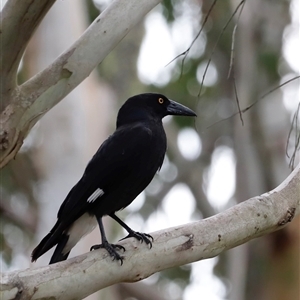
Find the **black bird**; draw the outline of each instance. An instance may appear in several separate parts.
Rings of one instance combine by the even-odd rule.
[[[197,116],[194,112],[188,108],[171,100],[161,94],[148,93],[130,97],[120,109],[117,118],[116,130],[101,146],[88,164],[82,177],[69,193],[59,209],[56,223],[49,233],[45,236],[37,247],[32,251],[32,261],[35,261],[42,255],[54,246],[57,245],[49,264],[66,260],[71,250],[81,238],[92,231],[98,223],[101,232],[102,244],[92,246],[91,250],[99,248],[105,248],[113,258],[124,262],[116,250],[120,249],[125,251],[123,246],[111,244],[107,241],[102,221],[103,216],[108,215],[120,224],[129,233],[125,238],[133,237],[142,242],[146,243],[151,248],[152,244],[150,235],[134,231],[114,214],[130,204],[148,185],[162,165],[167,146],[165,134],[162,123],[162,118],[168,115]]]

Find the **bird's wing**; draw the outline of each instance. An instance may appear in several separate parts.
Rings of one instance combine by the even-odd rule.
[[[32,254],[32,260],[34,261],[60,241],[61,237],[66,234],[68,235],[68,231],[73,223],[76,221],[91,208],[95,201],[104,201],[108,194],[117,188],[128,179],[128,175],[141,165],[135,162],[142,157],[144,161],[151,154],[153,146],[152,131],[144,126],[132,126],[129,128],[117,129],[100,147],[87,166],[83,175],[79,181],[70,191],[61,206],[57,215],[58,219],[55,225],[50,232],[40,243],[34,250]],[[157,167],[162,163],[164,152],[161,161]],[[131,186],[128,182],[127,186]]]
[[[149,128],[139,125],[123,128],[115,131],[101,146],[88,164],[82,177],[78,183],[72,188],[62,205],[58,213],[58,218],[64,221],[67,227],[88,210],[88,207],[92,205],[94,201],[101,201],[101,198],[105,199],[106,195],[126,181],[130,172],[136,172],[135,168],[142,167],[136,162],[142,157],[147,159],[153,150],[153,133]],[[156,171],[162,163],[165,149],[163,149],[160,161],[157,164]]]

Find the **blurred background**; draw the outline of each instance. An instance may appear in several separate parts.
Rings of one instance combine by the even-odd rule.
[[[127,208],[117,214],[137,231],[150,232],[209,217],[253,196],[269,191],[282,182],[292,170],[290,163],[299,142],[299,80],[295,80],[268,94],[271,90],[300,74],[299,1],[270,1],[256,0],[244,2],[231,1],[165,0],[147,15],[143,22],[131,31],[86,80],[35,125],[16,158],[1,171],[0,232],[2,272],[49,264],[51,253],[44,255],[36,264],[30,264],[30,252],[55,223],[58,209],[71,187],[79,180],[88,161],[106,137],[114,131],[117,111],[129,96],[145,92],[159,92],[194,109],[198,115],[197,119],[187,118],[165,118],[164,123],[168,139],[168,152],[162,169],[147,189]],[[114,285],[86,298],[90,300],[102,299],[123,300],[169,299],[248,300],[295,300],[300,299],[299,281],[300,265],[300,222],[299,217],[284,229],[226,252],[215,258],[164,271],[138,283]],[[23,59],[19,74],[20,84],[43,69],[76,40],[94,19],[112,1],[64,0],[55,3],[32,38]],[[90,246],[101,241],[98,228],[74,248],[70,257],[89,251]],[[117,223],[107,219],[104,224],[110,241],[115,242],[126,234]],[[238,113],[237,97],[241,110],[256,103],[240,117]],[[294,166],[300,160],[296,153]]]

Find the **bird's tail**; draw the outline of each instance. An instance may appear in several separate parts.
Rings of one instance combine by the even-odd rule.
[[[32,260],[32,262],[36,261],[37,259],[57,244],[60,244],[64,242],[64,240],[61,241],[62,232],[61,227],[62,224],[58,221],[57,221],[53,228],[51,230],[42,240],[38,245],[32,252],[31,256]],[[54,263],[55,261],[51,262]]]
[[[50,264],[56,263],[67,259],[70,252],[69,250],[65,255],[63,251],[69,239],[69,235],[63,234],[60,238],[60,239],[57,245],[49,263]]]

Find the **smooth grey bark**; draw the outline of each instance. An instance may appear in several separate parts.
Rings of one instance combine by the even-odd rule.
[[[4,47],[0,59],[2,63],[0,75],[2,83],[1,94],[2,104],[0,119],[0,167],[4,166],[16,155],[29,131],[42,116],[60,101],[89,75],[92,71],[135,25],[154,7],[162,0],[136,0],[128,1],[116,0],[100,15],[96,19],[76,42],[44,70],[20,86],[16,86],[16,71],[28,41],[34,30],[54,1],[32,1],[26,0],[23,5],[16,5],[15,0],[9,0],[3,9],[1,17],[2,23],[2,40]],[[12,46],[9,41],[15,39],[9,39],[15,31],[15,27],[9,25],[16,16],[21,16],[15,19],[21,25],[25,22],[28,11],[33,11],[27,18],[34,16],[35,21],[28,22],[26,27],[28,34],[20,41],[15,54],[16,59],[5,61]],[[24,7],[27,2],[27,11]]]
[[[250,240],[282,228],[290,222],[294,217],[300,213],[300,163],[286,180],[272,191],[250,199],[212,217],[203,220],[157,232],[152,234],[154,238],[153,248],[149,249],[144,245],[132,239],[120,242],[126,249],[124,262],[121,267],[117,262],[112,262],[105,250],[98,250],[52,265],[34,269],[29,269],[2,274],[1,281],[0,298],[4,300],[17,298],[22,299],[81,299],[98,290],[119,282],[133,282],[141,280],[161,270],[197,261],[202,259],[214,257],[224,251],[244,243]]]

